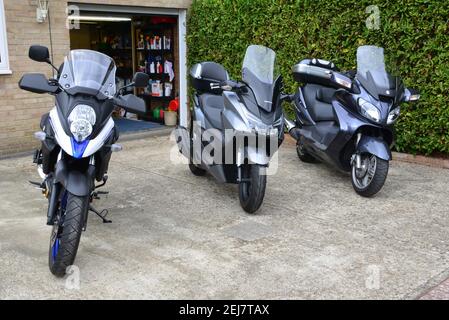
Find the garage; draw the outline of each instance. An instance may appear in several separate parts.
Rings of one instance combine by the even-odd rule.
[[[116,79],[117,87],[122,87],[132,82],[133,75],[137,72],[146,72],[150,77],[147,87],[138,89],[128,88],[128,93],[136,94],[146,102],[146,112],[141,114],[130,114],[119,108],[114,111],[114,119],[121,132],[127,133],[136,131],[161,129],[167,126],[173,126],[177,124],[180,103],[186,103],[186,73],[185,69],[186,54],[184,38],[185,28],[185,10],[177,9],[100,5],[71,3],[68,7],[68,24],[70,31],[70,50],[85,49],[98,51],[111,57],[115,60],[117,68]]]

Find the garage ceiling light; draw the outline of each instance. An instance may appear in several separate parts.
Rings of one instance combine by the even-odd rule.
[[[86,21],[99,21],[116,22],[131,21],[131,18],[127,17],[120,17],[100,16],[74,16],[72,15],[66,18],[69,20]]]

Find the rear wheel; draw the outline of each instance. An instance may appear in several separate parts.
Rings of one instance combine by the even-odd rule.
[[[207,172],[203,169],[198,167],[194,164],[193,163],[189,163],[189,168],[192,173],[197,176],[204,176],[206,173]]]
[[[246,165],[241,168],[243,181],[239,183],[239,195],[240,203],[242,207],[245,211],[249,213],[253,213],[257,211],[260,207],[262,203],[265,194],[266,184],[266,176],[265,172],[266,168],[259,165]]]
[[[302,162],[311,163],[317,163],[318,161],[310,154],[306,151],[304,145],[298,139],[296,146],[297,155]]]
[[[384,184],[388,175],[389,163],[388,161],[381,159],[374,155],[370,154],[361,154],[361,167],[357,169],[356,162],[357,161],[353,161],[351,174],[352,180],[352,184],[355,191],[360,195],[366,197],[370,197],[374,195],[380,191]]]
[[[49,266],[50,270],[55,276],[60,277],[65,275],[67,267],[72,265],[75,259],[77,252],[83,227],[84,227],[85,218],[88,212],[89,202],[89,197],[80,197],[73,195],[66,191],[63,194],[60,204],[60,209],[52,229],[49,253]]]

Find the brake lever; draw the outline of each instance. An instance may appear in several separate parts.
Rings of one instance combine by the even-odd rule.
[[[219,89],[221,88],[220,84],[216,83],[210,83],[210,88],[213,90]]]
[[[232,91],[233,87],[225,82],[221,83],[210,83],[210,88],[213,90],[222,89],[220,90],[228,91]]]

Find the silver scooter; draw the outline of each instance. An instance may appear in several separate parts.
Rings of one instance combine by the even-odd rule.
[[[178,143],[181,151],[189,160],[189,168],[194,175],[200,176],[210,172],[219,183],[233,183],[239,185],[239,196],[241,205],[246,212],[253,213],[259,209],[263,201],[266,184],[266,168],[283,140],[284,116],[281,106],[282,96],[282,79],[276,67],[276,55],[274,51],[264,46],[252,45],[247,48],[242,69],[242,82],[231,81],[225,67],[215,62],[203,62],[195,65],[190,69],[191,84],[195,91],[191,123],[188,129],[181,124],[177,131]]]

